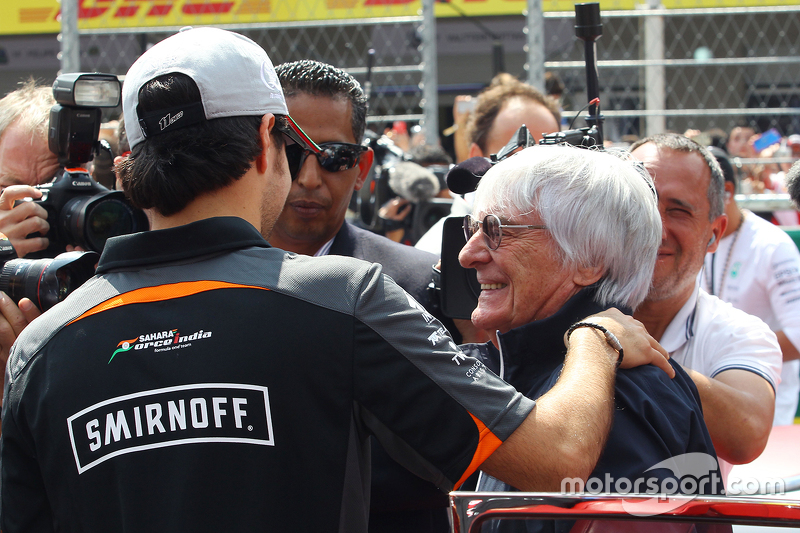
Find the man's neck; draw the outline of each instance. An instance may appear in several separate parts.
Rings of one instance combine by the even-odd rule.
[[[285,238],[283,236],[279,235],[277,230],[273,230],[273,232],[269,237],[268,241],[271,246],[290,252],[303,255],[314,256],[317,252],[327,241],[323,242],[297,240]]]
[[[674,318],[690,298],[695,286],[689,286],[688,290],[684,290],[673,297],[661,300],[653,300],[647,299],[637,308],[633,315],[635,319],[640,321],[645,327],[649,334],[656,340],[660,342],[667,328]]]
[[[280,230],[277,222],[268,240],[271,246],[287,251],[303,255],[314,256],[324,245],[338,234],[341,229],[341,224],[334,234],[323,238],[323,240],[315,240],[295,239]],[[346,222],[342,221],[342,225]]]
[[[243,177],[227,186],[199,196],[193,200],[180,211],[168,216],[161,215],[154,209],[146,210],[152,230],[167,229],[214,217],[230,216],[242,218],[257,228],[261,227],[262,206],[261,201],[262,194],[261,189],[257,189],[258,182],[254,181],[250,170]]]

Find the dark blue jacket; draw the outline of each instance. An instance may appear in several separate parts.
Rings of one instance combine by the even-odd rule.
[[[699,395],[693,381],[679,365],[672,363],[677,375],[673,380],[655,366],[649,365],[618,371],[615,388],[615,410],[612,428],[605,448],[591,477],[605,480],[608,473],[615,481],[625,477],[632,481],[641,478],[640,492],[649,492],[645,481],[654,479],[660,489],[667,479],[681,481],[670,469],[662,468],[646,471],[662,461],[695,451],[717,458],[703,418]],[[545,319],[527,324],[498,336],[500,351],[492,343],[462,345],[463,352],[481,359],[491,369],[531,399],[537,399],[555,385],[561,371],[566,353],[563,336],[571,324],[605,309],[593,301],[594,288],[587,288],[575,295],[555,314]],[[709,483],[689,493],[722,494],[723,486],[718,466],[713,462],[711,472],[691,472],[698,477],[705,476]],[[485,474],[477,490],[498,491],[515,489]],[[519,526],[522,522],[506,521],[500,531],[508,531],[513,523]],[[716,479],[720,481],[713,488],[710,482]],[[674,485],[667,481],[667,491]],[[624,493],[626,485],[622,485],[619,491]],[[501,371],[501,350],[504,367]],[[684,486],[691,489],[691,482]],[[591,485],[586,490],[595,490]]]

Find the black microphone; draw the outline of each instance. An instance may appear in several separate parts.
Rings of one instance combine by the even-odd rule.
[[[389,178],[388,183],[390,188],[399,196],[413,203],[420,203],[428,201],[436,196],[440,190],[439,181],[435,174],[423,167],[413,162],[401,162],[389,168]]]
[[[456,194],[466,194],[475,191],[480,180],[487,171],[491,168],[492,164],[490,160],[484,157],[477,156],[466,160],[454,166],[449,172],[446,177],[446,182],[449,189]]]

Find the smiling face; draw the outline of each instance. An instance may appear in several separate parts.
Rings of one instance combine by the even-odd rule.
[[[555,313],[572,296],[584,286],[592,283],[599,278],[587,279],[575,268],[563,267],[557,245],[547,229],[503,229],[501,244],[497,250],[490,250],[484,240],[482,232],[476,232],[458,255],[462,267],[476,269],[481,289],[477,308],[472,312],[472,322],[477,328],[502,333],[536,320],[545,318]],[[543,224],[541,219],[533,213],[522,216],[508,216],[495,212],[502,224],[531,225]],[[486,213],[481,211],[474,216],[482,221]]]
[[[371,150],[364,153],[355,168],[339,172],[328,172],[321,168],[316,157],[310,156],[306,158],[297,178],[292,184],[284,209],[275,226],[270,239],[271,245],[290,251],[312,255],[336,234],[342,226],[353,191],[361,188],[371,165],[373,156]],[[286,99],[289,113],[308,136],[318,143],[333,142],[357,143],[351,128],[351,103],[344,98],[335,98],[299,93]]]
[[[710,222],[709,217],[710,208],[707,193],[711,178],[710,169],[700,154],[693,152],[687,153],[646,143],[632,152],[633,157],[643,162],[653,178],[658,196],[658,206],[662,221],[662,242],[659,250],[651,289],[646,301],[661,301],[673,299],[686,300],[694,289],[695,281],[702,266],[706,252],[716,250],[716,244],[708,245],[714,235],[719,242],[727,220],[723,215]]]

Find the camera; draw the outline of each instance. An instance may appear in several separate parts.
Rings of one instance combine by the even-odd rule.
[[[53,93],[57,103],[51,108],[48,135],[49,149],[57,155],[60,168],[52,182],[37,186],[43,196],[35,201],[47,210],[50,229],[47,234],[50,244],[46,250],[30,256],[51,257],[66,250],[67,245],[77,246],[100,253],[109,237],[147,230],[148,222],[143,212],[131,206],[121,191],[112,191],[93,180],[82,166],[93,158],[100,145],[98,139],[103,108],[114,108],[120,105],[121,85],[116,75],[95,73],[72,73],[59,76],[54,82]]]
[[[108,238],[148,229],[147,218],[141,210],[135,209],[128,203],[122,191],[111,191],[93,180],[86,171],[78,169],[65,169],[53,182],[37,186],[42,193],[42,198],[33,201],[38,203],[47,210],[50,227],[47,236],[50,241],[49,247],[41,253],[43,257],[51,257],[66,250],[68,244],[101,253]]]
[[[450,214],[451,198],[440,198],[436,196],[441,188],[445,187],[445,176],[450,169],[449,165],[433,165],[424,167],[412,161],[412,156],[405,152],[387,137],[368,132],[364,143],[372,148],[375,155],[373,166],[363,187],[354,194],[351,208],[358,214],[357,225],[383,236],[389,231],[397,229],[405,230],[404,242],[413,245],[440,219]],[[381,206],[397,197],[407,200],[411,206],[411,212],[401,221],[382,219],[379,214]]]
[[[95,252],[67,252],[50,259],[19,259],[9,240],[0,233],[0,289],[16,302],[25,297],[29,298],[41,311],[45,311],[64,299],[67,295],[94,275],[95,267],[100,255]]]
[[[26,296],[42,311],[49,309],[94,275],[95,267],[107,238],[148,229],[148,221],[143,212],[132,207],[121,192],[109,190],[93,180],[83,165],[92,159],[99,146],[98,138],[103,108],[114,108],[120,105],[121,87],[116,75],[71,73],[59,76],[53,84],[53,93],[57,103],[51,108],[48,135],[49,149],[57,155],[60,168],[52,182],[37,186],[42,193],[41,199],[32,200],[46,209],[50,228],[46,236],[50,243],[46,250],[28,256],[36,259],[20,259],[5,235],[0,234],[0,287],[15,303]],[[78,246],[91,251],[63,253],[68,245]]]

